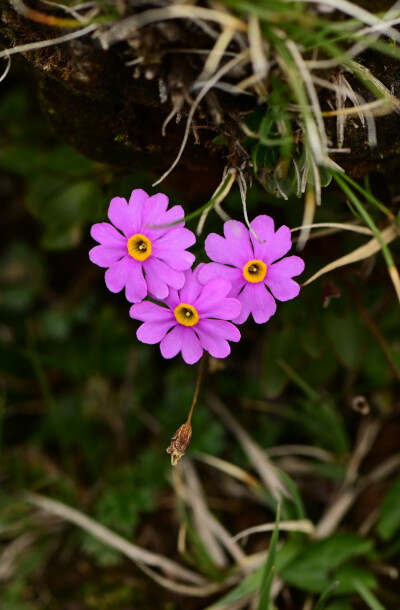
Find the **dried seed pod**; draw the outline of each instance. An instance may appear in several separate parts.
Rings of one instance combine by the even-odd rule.
[[[192,435],[192,429],[190,423],[186,422],[176,432],[172,438],[170,446],[166,450],[167,453],[171,455],[171,462],[172,466],[176,466],[180,460],[184,455],[190,443]]]

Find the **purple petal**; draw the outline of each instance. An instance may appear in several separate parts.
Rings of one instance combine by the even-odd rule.
[[[259,324],[267,322],[270,317],[276,312],[276,304],[274,299],[267,289],[263,282],[255,284],[247,284],[239,297],[242,307],[242,311],[237,318],[233,319],[234,324],[239,324],[245,321],[251,312],[255,322]]]
[[[126,247],[124,243],[123,245],[115,248],[112,248],[101,245],[96,246],[89,251],[89,257],[92,263],[105,268],[110,267],[114,263],[126,255]]]
[[[129,210],[131,222],[131,231],[127,237],[130,237],[134,234],[142,232],[144,228],[143,225],[144,207],[146,203],[149,198],[149,196],[144,190],[140,189],[136,189],[131,192],[131,195],[129,201]]]
[[[118,247],[122,245],[126,246],[126,238],[109,223],[104,222],[102,223],[98,223],[92,226],[90,233],[93,238],[101,244],[105,245],[109,247]]]
[[[178,323],[162,340],[160,344],[160,349],[161,353],[164,358],[169,359],[174,357],[180,352],[181,348],[182,337],[182,333],[180,332],[182,327]]]
[[[196,307],[212,307],[218,302],[226,297],[230,293],[231,289],[231,283],[225,279],[220,277],[214,277],[206,282],[203,286],[201,293],[198,298],[196,302]]]
[[[172,311],[181,303],[181,299],[177,290],[170,287],[169,288],[169,292],[168,297],[165,298],[164,301]]]
[[[185,222],[184,218],[185,214],[183,207],[179,205],[175,205],[170,209],[165,212],[162,217],[162,222],[165,224],[169,224],[174,223],[172,227],[168,227],[168,231],[171,228],[179,228],[184,226]]]
[[[141,301],[147,296],[148,292],[147,284],[145,279],[143,275],[142,263],[138,261],[131,259],[131,263],[126,279],[126,284],[125,295],[128,301],[132,303],[136,303]]]
[[[234,341],[236,342],[240,340],[240,332],[234,325],[228,322],[219,320],[207,320],[205,321],[200,321],[196,327],[196,331],[203,347],[207,351],[214,357],[219,358],[224,358],[231,352],[228,340]]]
[[[196,332],[199,327],[202,331],[204,330],[210,334],[212,333],[216,338],[220,337],[230,341],[237,342],[240,340],[241,336],[239,329],[232,323],[224,320],[207,320],[203,321],[200,321],[196,327]]]
[[[300,290],[300,286],[297,282],[287,277],[284,281],[274,282],[268,282],[268,286],[276,299],[283,302],[296,298],[299,294]]]
[[[146,322],[141,325],[137,331],[136,335],[139,340],[144,343],[149,344],[155,344],[159,342],[164,338],[166,334],[174,325],[177,321],[169,320],[170,321],[154,322]]]
[[[231,319],[236,317],[240,312],[241,307],[240,302],[236,299],[225,297],[231,291],[231,283],[222,278],[213,278],[206,283],[201,294],[194,304],[201,318],[206,318]]]
[[[108,211],[108,216],[112,223],[120,230],[124,233],[125,237],[129,238],[129,237],[135,233],[135,227],[131,212],[125,199],[120,197],[116,197],[111,200]]]
[[[201,357],[203,353],[203,348],[199,339],[193,329],[185,327],[181,327],[182,337],[181,351],[183,359],[187,364],[193,364],[197,362]]]
[[[168,205],[168,197],[165,195],[160,193],[149,198],[149,199],[146,203],[143,213],[143,226],[146,230],[149,236],[153,239],[157,238],[176,228],[183,225],[184,212],[182,206],[174,206],[169,210],[166,209]],[[175,222],[178,224],[171,226],[165,226]]]
[[[300,289],[299,284],[291,279],[292,276],[296,276],[303,272],[304,268],[304,261],[300,258],[296,256],[290,256],[268,267],[267,275],[265,279],[265,283],[276,298],[280,301],[286,301],[294,298],[298,296]]]
[[[210,259],[216,262],[227,264],[241,268],[243,267],[247,260],[254,258],[248,230],[243,223],[233,220],[224,223],[224,230],[225,238],[213,233],[208,236],[205,241],[205,250]]]
[[[149,288],[149,292],[154,298],[165,299],[168,295],[170,286],[176,289],[180,289],[183,285],[185,280],[183,272],[174,270],[164,262],[150,255],[150,258],[143,262],[143,267],[145,272],[147,284]]]
[[[168,297],[169,293],[169,287],[162,278],[156,275],[149,273],[146,277],[147,286],[148,290],[148,293],[150,297],[155,299],[164,300]]]
[[[193,364],[199,360],[203,352],[203,350],[199,340],[193,330],[177,324],[163,339],[160,344],[160,349],[164,358],[171,358],[177,355],[181,350],[184,361],[188,364]]]
[[[173,312],[168,308],[163,307],[155,303],[148,301],[142,301],[131,306],[129,314],[131,318],[145,322],[159,322],[170,321],[175,320]]]
[[[241,304],[239,298],[226,298],[220,302],[212,314],[211,311],[207,317],[219,319],[224,320],[232,320],[236,318],[240,314],[241,310]]]
[[[127,255],[125,257],[111,265],[105,274],[105,282],[107,287],[111,292],[116,293],[120,291],[125,287],[127,279],[128,274],[130,271],[132,261],[131,261]]]
[[[212,278],[223,278],[231,283],[232,288],[230,294],[232,296],[236,296],[247,282],[244,278],[242,270],[235,267],[229,267],[229,266],[217,263],[203,264],[199,272],[199,281],[204,284]]]
[[[267,277],[273,274],[273,276],[279,275],[283,275],[287,277],[291,277],[296,276],[300,274],[304,271],[305,265],[304,260],[297,256],[290,256],[286,257],[280,261],[273,264],[269,266],[267,273]]]
[[[263,243],[258,242],[252,234],[251,237],[254,249],[255,257],[264,261],[269,265],[283,256],[289,251],[292,245],[291,240],[291,234],[290,230],[287,226],[283,225],[274,234],[273,229],[273,220],[267,216],[258,216],[251,224],[259,238]]]
[[[196,257],[191,253],[184,250],[195,243],[195,235],[187,229],[180,228],[170,231],[159,239],[155,240],[152,244],[152,252],[154,256],[166,262],[173,268],[180,271],[183,271],[191,267]]]
[[[179,298],[180,302],[191,304],[195,303],[201,292],[203,288],[203,286],[199,281],[198,277],[199,273],[199,269],[198,267],[193,270],[188,270],[184,272],[184,277],[185,279],[183,287],[179,291]]]
[[[253,258],[263,260],[265,255],[266,245],[270,243],[274,235],[274,220],[270,216],[264,215],[259,215],[249,224],[257,236],[250,232],[250,239],[252,243],[254,254]]]

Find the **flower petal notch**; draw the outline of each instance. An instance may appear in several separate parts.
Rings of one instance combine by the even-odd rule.
[[[171,289],[178,290],[183,286],[185,279],[184,272],[192,266],[195,256],[186,250],[195,243],[195,234],[184,227],[184,212],[182,206],[176,205],[168,209],[169,200],[167,196],[161,193],[150,196],[140,188],[132,191],[129,202],[118,196],[111,200],[108,212],[110,223],[103,222],[92,226],[91,235],[99,244],[89,251],[90,260],[98,266],[106,268],[105,281],[109,290],[115,293],[125,289],[126,299],[132,303],[138,303],[148,296],[157,299],[166,299]]]
[[[291,278],[302,273],[304,269],[304,261],[298,256],[285,256],[291,248],[291,234],[288,226],[281,226],[276,232],[273,219],[266,215],[260,215],[250,223],[251,231],[241,222],[230,220],[224,224],[224,237],[211,233],[205,240],[205,251],[213,262],[207,265],[203,265],[199,273],[199,280],[204,283],[213,278],[224,278],[231,282],[232,288],[229,296],[239,299],[242,307],[238,316],[231,320],[236,324],[244,323],[251,314],[255,322],[260,324],[268,321],[276,311],[276,301],[287,301],[298,296],[301,286]]]
[[[193,364],[200,360],[204,350],[216,358],[224,358],[229,355],[231,350],[228,341],[239,342],[241,333],[230,321],[239,315],[241,306],[238,300],[228,296],[232,284],[224,278],[213,278],[203,284],[198,279],[199,273],[206,265],[200,265],[193,271],[189,270],[185,271],[185,282],[181,289],[170,289],[168,297],[163,302],[166,306],[146,301],[132,305],[130,309],[130,317],[143,322],[137,331],[137,338],[144,343],[153,344],[160,342],[160,349],[163,357],[169,359],[180,353],[187,364]]]

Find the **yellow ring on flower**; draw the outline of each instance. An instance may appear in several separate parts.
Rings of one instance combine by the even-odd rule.
[[[184,303],[180,303],[174,310],[174,314],[177,322],[184,326],[192,327],[198,323],[200,318],[198,313],[196,309],[192,305]]]
[[[246,280],[251,283],[256,283],[261,282],[265,278],[267,271],[267,265],[261,260],[254,259],[256,260],[249,260],[243,268],[243,275]]]
[[[144,261],[150,257],[152,250],[152,245],[150,240],[145,236],[141,234],[135,234],[128,239],[127,245],[128,251],[130,256],[136,260],[140,261]]]

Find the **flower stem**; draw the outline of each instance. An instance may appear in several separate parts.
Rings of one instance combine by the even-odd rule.
[[[190,425],[191,421],[195,405],[196,405],[199,392],[204,371],[205,365],[207,358],[207,354],[208,353],[204,352],[200,363],[196,386],[192,402],[186,423]]]

